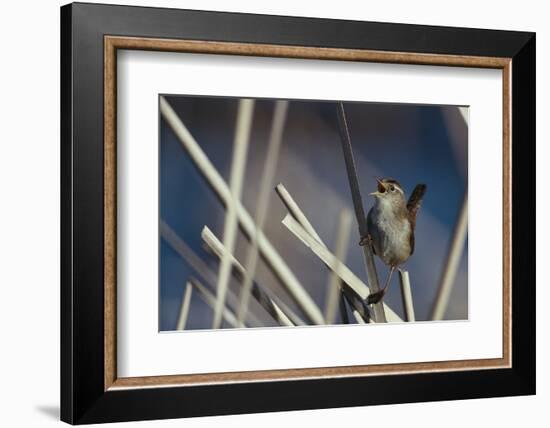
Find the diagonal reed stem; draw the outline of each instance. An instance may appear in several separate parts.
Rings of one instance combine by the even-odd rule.
[[[245,269],[239,261],[231,254],[227,250],[222,243],[206,225],[202,230],[201,235],[205,243],[215,255],[221,259],[227,256],[230,260],[232,265],[232,272],[236,274],[237,280],[241,281],[246,275]],[[252,284],[251,293],[266,310],[280,325],[287,326],[292,326],[295,325],[282,309],[271,299],[269,295],[262,290],[254,281]]]
[[[208,285],[210,289],[214,289],[217,281],[217,275],[203,259],[198,256],[192,249],[165,221],[161,219],[159,231],[161,237],[181,258],[186,264],[194,270],[196,275],[200,276],[202,283]],[[246,324],[252,327],[263,327],[265,324],[257,318],[257,317],[251,310],[247,314]],[[227,300],[233,309],[238,306],[238,299],[228,288]]]
[[[367,322],[369,321],[368,312],[366,313],[366,305],[365,300],[371,291],[367,285],[359,278],[344,264],[339,260],[321,243],[308,233],[300,223],[288,213],[283,220],[282,223],[318,257],[324,262],[327,267],[337,273],[340,277],[342,281],[342,290],[353,308],[362,315]],[[392,310],[387,305],[383,303],[388,322],[402,322],[402,319]]]
[[[206,303],[214,309],[216,305],[216,298],[213,293],[209,292],[211,291],[199,281],[195,278],[190,278],[189,282],[198,292]],[[228,323],[231,327],[238,328],[239,326],[235,315],[228,307],[224,306],[221,313],[222,315],[222,319]]]
[[[433,305],[431,319],[434,320],[441,320],[444,318],[460,262],[468,230],[468,192],[465,193],[462,205],[453,233],[451,244],[449,248],[443,271],[441,275],[438,291]]]
[[[296,223],[300,225],[313,241],[327,250],[327,247],[305,214],[283,184],[279,183],[276,187],[276,191],[279,197],[287,209],[289,215]],[[347,324],[349,320],[347,316],[346,302],[352,306],[358,308],[360,314],[367,320],[370,318],[366,304],[356,291],[348,287],[347,284],[341,282],[341,272],[337,272],[329,267],[332,274],[340,279],[339,287],[341,291],[341,295],[345,295],[346,299],[341,298],[340,305],[340,310],[343,322]],[[285,223],[286,217],[282,224],[289,225]]]

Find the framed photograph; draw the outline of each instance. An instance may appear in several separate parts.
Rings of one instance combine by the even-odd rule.
[[[532,33],[76,3],[61,7],[61,192],[62,196],[61,369],[61,418],[75,424],[535,394],[535,37]]]

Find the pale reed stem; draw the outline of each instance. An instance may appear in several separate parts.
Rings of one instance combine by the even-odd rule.
[[[466,191],[457,222],[454,229],[451,244],[449,248],[443,271],[441,277],[437,294],[432,311],[432,320],[443,320],[455,280],[467,235],[468,225],[468,194]]]
[[[177,323],[176,330],[184,330],[185,328],[188,317],[190,305],[192,294],[192,285],[189,283],[187,283],[180,309],[180,311]]]
[[[239,102],[239,105],[230,174],[229,188],[231,196],[227,202],[223,236],[223,243],[228,252],[221,260],[217,286],[217,295],[212,328],[215,329],[220,328],[221,324],[223,307],[225,307],[225,299],[231,272],[231,261],[229,256],[234,252],[237,237],[238,225],[236,202],[240,200],[246,167],[249,139],[251,129],[254,105],[254,101],[249,99],[244,99]]]
[[[342,282],[344,292],[347,288],[351,296],[356,296],[364,301],[370,293],[369,287],[360,279],[344,264],[333,255],[325,246],[321,244],[314,238],[289,214],[283,220],[283,224],[299,239],[308,247],[312,250],[314,254],[322,260],[328,267],[339,275]],[[402,319],[386,305],[382,304],[387,314],[388,321],[393,322],[402,322]],[[354,304],[354,308],[359,311],[359,307]]]
[[[207,304],[214,309],[217,301],[216,296],[212,293],[199,281],[195,278],[191,278],[189,281],[193,286],[199,293]],[[235,314],[231,310],[224,306],[222,309],[222,319],[235,328],[239,327]]]
[[[405,318],[406,321],[411,322],[415,322],[415,316],[411,289],[409,275],[408,271],[399,270],[400,286]]]
[[[352,215],[349,209],[342,209],[340,213],[337,231],[337,237],[334,255],[338,259],[345,263],[351,230],[352,222]],[[336,319],[337,310],[339,305],[339,299],[341,292],[341,280],[339,276],[339,273],[329,269],[329,279],[327,287],[327,292],[325,312],[325,318],[328,324],[333,324]]]
[[[204,241],[214,254],[220,258],[227,257],[230,259],[234,272],[238,273],[238,279],[241,280],[245,277],[245,272],[244,268],[236,258],[226,250],[222,243],[213,233],[209,228],[205,226],[201,234]],[[266,310],[280,325],[291,326],[294,324],[281,308],[262,290],[253,282],[252,293],[256,297],[258,301]]]

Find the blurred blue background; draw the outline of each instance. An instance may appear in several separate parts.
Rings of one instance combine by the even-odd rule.
[[[426,183],[428,189],[417,220],[415,252],[403,267],[409,271],[417,320],[428,320],[453,230],[467,185],[468,129],[458,107],[375,103],[345,103],[366,213],[374,202],[368,194],[376,188],[374,176],[392,177],[400,181],[408,196],[417,183]],[[274,184],[283,183],[298,203],[329,248],[334,248],[339,214],[343,207],[353,208],[342,151],[334,102],[291,100]],[[187,154],[167,123],[160,118],[160,216],[196,254],[217,272],[219,263],[203,246],[200,233],[205,224],[221,239],[223,235],[224,207]],[[166,96],[168,101],[222,176],[228,182],[238,99],[187,96]],[[282,225],[286,210],[273,190],[270,196],[269,212],[264,232],[320,308],[325,308],[328,271],[320,260]],[[202,279],[161,237],[160,244],[159,326],[162,331],[175,330],[187,278],[195,277]],[[271,100],[256,100],[242,201],[250,214],[254,217],[275,102]],[[467,247],[466,243],[445,319],[468,319]],[[198,293],[193,293],[186,329],[211,328],[213,312]],[[257,282],[280,298],[297,312],[302,314],[264,263],[260,261],[256,276]],[[355,274],[366,282],[366,276],[355,221],[345,262]],[[385,302],[402,317],[403,313],[397,274]],[[252,297],[249,309],[267,327],[277,325]],[[240,231],[235,256],[244,264],[248,245],[246,237]],[[388,271],[377,259],[380,281],[384,282]],[[230,290],[238,296],[239,284],[233,281]]]

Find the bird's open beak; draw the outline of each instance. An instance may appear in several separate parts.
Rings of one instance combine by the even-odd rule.
[[[376,178],[377,184],[377,191],[371,193],[368,195],[375,196],[379,196],[385,193],[387,189],[386,188],[384,184],[380,179]]]

